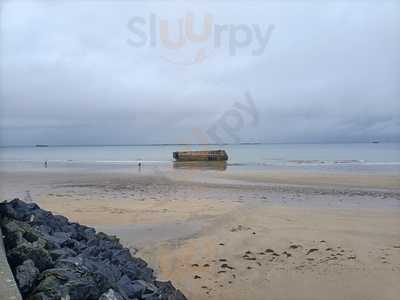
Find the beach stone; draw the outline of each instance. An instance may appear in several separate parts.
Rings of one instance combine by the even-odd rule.
[[[75,256],[77,255],[75,251],[69,248],[65,247],[65,248],[54,249],[54,250],[49,251],[49,253],[52,259],[55,261],[61,258],[72,257],[70,256]]]
[[[125,249],[119,249],[115,251],[114,252],[112,257],[111,258],[111,262],[116,264],[120,264],[126,262],[128,259],[129,261],[131,257],[129,249],[123,248]]]
[[[67,232],[62,232],[56,231],[58,232],[53,232],[53,234],[51,235],[53,239],[57,241],[57,243],[61,246],[70,239],[71,234]]]
[[[32,226],[35,228],[35,229],[39,231],[48,235],[50,234],[52,230],[51,229],[49,226],[41,224],[41,225]]]
[[[124,298],[117,292],[112,289],[110,289],[105,293],[104,293],[100,296],[99,300],[124,300]]]
[[[19,287],[22,294],[27,294],[31,289],[39,274],[39,270],[35,267],[35,265],[33,261],[29,259],[29,260],[24,261],[24,263],[16,268],[15,277],[17,281]]]
[[[119,289],[126,295],[130,298],[141,298],[144,293],[145,295],[146,291],[150,291],[147,293],[154,293],[157,289],[154,287],[155,290],[151,289],[148,288],[144,281],[136,280],[137,281],[133,281],[127,276],[125,275],[119,280],[118,285]]]
[[[132,258],[132,259],[122,266],[122,271],[132,280],[141,279],[146,281],[150,281],[154,280],[153,270],[147,267],[147,263],[146,263],[142,260],[138,258]]]
[[[80,232],[80,234],[82,237],[84,239],[88,241],[94,239],[96,237],[96,233],[94,229],[92,228],[87,228],[89,227],[85,228]]]
[[[4,222],[2,222],[2,228],[5,235],[5,244],[6,248],[13,248],[25,242],[28,242],[23,238],[24,230],[19,225],[16,221],[9,221],[4,220]]]
[[[53,262],[49,253],[42,247],[38,244],[26,242],[17,247],[12,249],[7,253],[7,257],[11,265],[17,266],[21,264],[26,260],[30,259],[34,262],[36,267],[41,271],[42,271],[53,266]]]
[[[70,300],[91,299],[98,299],[102,293],[101,289],[96,285],[91,275],[86,272],[82,272],[82,270],[78,268],[55,268],[47,270],[40,275],[40,282],[34,292],[36,293],[40,293],[46,296],[50,299],[59,299],[69,294]]]
[[[32,211],[38,208],[37,204],[31,203],[26,203],[18,199],[15,199],[8,203],[10,205],[4,205],[0,207],[0,214],[16,220],[24,221],[28,221],[31,215]]]

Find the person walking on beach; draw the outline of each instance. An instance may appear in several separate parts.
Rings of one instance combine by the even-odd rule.
[[[48,164],[47,159],[44,163],[44,167],[47,168],[48,166]]]

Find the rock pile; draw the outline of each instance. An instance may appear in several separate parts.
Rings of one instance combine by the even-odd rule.
[[[152,271],[142,259],[132,256],[129,251],[120,244],[118,238],[101,233],[96,233],[93,228],[70,222],[64,217],[40,209],[38,205],[14,199],[13,201],[0,203],[0,224],[4,235],[7,257],[12,270],[24,299],[35,300],[54,300],[59,299],[82,300],[126,300],[130,299],[165,300],[185,300],[185,296],[170,283],[157,281]]]

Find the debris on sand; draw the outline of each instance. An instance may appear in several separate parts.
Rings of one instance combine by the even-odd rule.
[[[312,248],[308,250],[306,254],[307,255],[308,255],[314,252],[319,251],[319,249],[317,248]]]
[[[301,245],[293,244],[288,247],[291,249],[296,249],[302,247]]]

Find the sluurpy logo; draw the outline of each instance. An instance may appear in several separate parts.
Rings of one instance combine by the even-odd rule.
[[[174,21],[161,18],[157,15],[152,13],[147,18],[138,16],[132,17],[128,22],[127,27],[131,34],[127,41],[130,46],[138,48],[141,47],[161,47],[168,51],[160,56],[170,62],[181,65],[191,65],[203,62],[217,50],[224,50],[231,56],[235,56],[241,51],[247,51],[246,53],[254,56],[258,56],[263,54],[274,30],[274,25],[270,24],[265,28],[257,24],[216,24],[213,14],[205,14],[202,18],[201,26],[195,23],[195,17],[193,13],[187,13],[184,17],[173,20]]]

